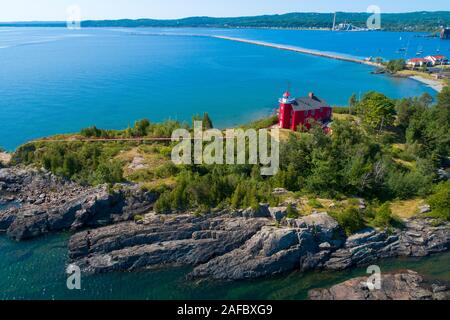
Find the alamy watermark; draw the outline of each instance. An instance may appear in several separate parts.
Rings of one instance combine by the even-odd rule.
[[[372,15],[368,18],[367,23],[367,28],[370,30],[377,30],[381,29],[381,11],[380,7],[375,5],[372,5],[367,8],[367,13],[372,13]]]
[[[67,8],[67,17],[66,21],[67,29],[76,30],[81,29],[81,8],[77,5],[72,5]]]
[[[71,264],[66,268],[67,280],[66,285],[69,290],[81,290],[81,272],[80,268],[76,265],[75,264]]]
[[[381,290],[382,286],[381,268],[377,265],[373,265],[368,267],[367,272],[370,276],[367,281],[366,283],[367,287],[370,291]]]
[[[242,165],[246,164],[257,165],[261,165],[261,175],[266,176],[271,176],[276,175],[279,170],[279,128],[274,128],[269,131],[268,129],[262,129],[258,131],[251,129],[246,130],[240,129],[231,129],[225,130],[225,133],[217,129],[213,129],[203,130],[203,126],[201,121],[195,121],[193,137],[189,131],[185,129],[178,129],[173,132],[172,137],[172,141],[179,142],[172,150],[172,162],[177,165],[207,164],[230,165]]]

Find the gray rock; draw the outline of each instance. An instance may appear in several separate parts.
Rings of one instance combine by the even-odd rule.
[[[248,219],[228,216],[210,217],[195,217],[191,215],[171,216],[153,216],[148,218],[148,224],[138,225],[132,222],[127,222],[75,234],[69,241],[69,254],[71,262],[81,267],[87,273],[98,273],[114,271],[128,271],[165,266],[173,266],[196,265],[207,262],[216,256],[220,256],[239,247],[255,234],[264,225],[268,223],[268,219],[260,218]],[[284,237],[281,242],[287,245],[292,239]],[[266,250],[277,250],[268,243]]]
[[[272,193],[275,195],[284,195],[288,193],[288,191],[286,189],[282,188],[275,188]]]
[[[422,214],[430,213],[431,211],[431,206],[429,205],[422,205],[424,206],[420,206],[419,209],[419,213]]]
[[[256,210],[252,208],[250,208],[246,209],[241,212],[241,216],[245,218],[270,218],[271,216],[271,214],[269,210],[269,205],[267,204],[260,204],[258,209]]]
[[[444,227],[438,228],[433,226],[432,220],[424,219],[415,219],[405,222],[405,230],[398,230],[395,234],[390,236],[385,232],[381,232],[371,229],[364,230],[347,238],[344,247],[332,253],[329,260],[324,264],[324,268],[332,270],[342,270],[357,265],[366,265],[372,262],[380,259],[404,256],[413,257],[424,257],[435,253],[447,251],[450,245],[450,224],[446,223]]]
[[[21,203],[19,207],[8,208],[0,211],[0,231],[6,232],[9,237],[18,241],[37,237],[46,233],[64,230],[75,230],[86,227],[96,227],[106,224],[129,220],[135,215],[147,212],[152,207],[157,195],[141,191],[137,186],[129,185],[124,185],[122,189],[112,194],[108,192],[106,186],[101,186],[94,188],[83,187],[55,176],[48,172],[31,169],[8,168],[0,170],[0,181],[5,182],[7,192],[14,193]]]
[[[269,210],[271,217],[275,220],[279,222],[287,216],[287,207],[270,207]]]
[[[367,284],[368,278],[366,277],[355,278],[334,286],[328,289],[317,289],[309,291],[309,298],[312,300],[448,300],[450,297],[450,292],[446,286],[441,286],[439,292],[434,292],[431,288],[436,287],[436,284],[431,285],[427,282],[417,273],[413,271],[395,273],[382,275],[381,289],[370,291]]]
[[[328,251],[331,250],[332,247],[330,243],[326,242],[322,243],[319,246],[320,250],[324,251]]]
[[[260,277],[273,275],[295,270],[305,271],[322,265],[331,251],[320,251],[320,245],[323,240],[333,238],[340,228],[335,220],[323,213],[288,222],[288,226],[280,228],[266,227],[256,234],[243,246],[222,256],[217,257],[206,263],[196,267],[190,275],[191,278],[208,278],[234,280]]]

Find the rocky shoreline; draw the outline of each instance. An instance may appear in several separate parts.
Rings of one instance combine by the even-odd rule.
[[[115,271],[126,271],[173,266],[190,266],[195,267],[188,277],[192,279],[236,280],[251,279],[276,275],[292,271],[323,270],[342,270],[354,267],[367,265],[381,259],[397,257],[422,257],[448,250],[450,242],[449,224],[435,227],[430,219],[416,219],[406,222],[405,230],[399,230],[390,235],[386,232],[368,229],[346,238],[336,221],[325,213],[319,213],[295,220],[283,219],[282,225],[275,225],[274,219],[270,215],[262,217],[260,213],[244,217],[241,212],[219,214],[214,217],[195,217],[191,215],[170,216],[149,214],[141,224],[127,222],[74,234],[70,241],[69,250],[71,262],[81,267],[85,272],[96,273]]]
[[[370,264],[381,259],[397,257],[422,257],[449,250],[450,241],[450,223],[434,226],[434,221],[425,217],[419,217],[405,221],[404,228],[391,232],[368,229],[347,237],[335,219],[323,212],[295,219],[287,219],[287,207],[273,208],[262,204],[258,210],[253,209],[217,212],[202,216],[189,214],[158,215],[150,212],[157,195],[141,190],[137,185],[122,185],[112,192],[107,186],[84,187],[57,177],[45,171],[20,168],[0,168],[0,200],[10,205],[0,210],[0,232],[5,232],[9,238],[19,241],[30,239],[47,233],[68,230],[74,232],[68,245],[70,261],[88,273],[101,273],[117,271],[130,271],[175,266],[191,266],[194,270],[187,276],[192,279],[239,280],[266,277],[293,271],[322,270],[341,270]]]
[[[450,287],[446,284],[430,281],[426,281],[422,276],[415,272],[410,270],[381,275],[381,289],[370,290],[367,284],[368,278],[364,277],[355,278],[336,285],[328,289],[314,289],[309,292],[309,299],[312,300],[401,300],[450,300]]]
[[[84,187],[56,176],[46,171],[26,168],[5,168],[0,170],[0,201],[6,209],[0,211],[0,232],[5,232],[10,238],[18,241],[30,239],[52,232],[67,230],[77,230],[88,227],[94,228],[109,224],[132,219],[135,215],[144,213],[151,209],[156,199],[156,195],[142,191],[137,186],[125,185],[112,193],[105,185],[94,188]]]

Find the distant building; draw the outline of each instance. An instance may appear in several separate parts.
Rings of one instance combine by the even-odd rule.
[[[432,56],[428,56],[424,58],[427,62],[428,63],[433,66],[438,65],[443,65],[448,63],[448,59],[445,56],[441,55],[436,55]]]
[[[443,28],[440,35],[440,38],[446,40],[446,39],[450,39],[450,28]]]
[[[416,67],[420,67],[428,65],[428,61],[423,58],[413,58],[408,60],[407,60],[406,64],[408,67],[412,67],[412,68]]]
[[[279,115],[279,127],[285,129],[289,129],[296,131],[300,124],[309,130],[311,126],[311,122],[315,121],[323,124],[325,129],[327,124],[331,121],[332,113],[332,108],[323,100],[314,95],[314,93],[310,93],[307,97],[295,98],[291,97],[290,92],[285,92],[283,96],[279,101],[280,102]]]

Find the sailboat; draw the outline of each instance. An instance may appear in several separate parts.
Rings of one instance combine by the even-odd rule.
[[[423,47],[419,47],[421,48],[417,51],[416,55],[419,56],[423,54]]]

